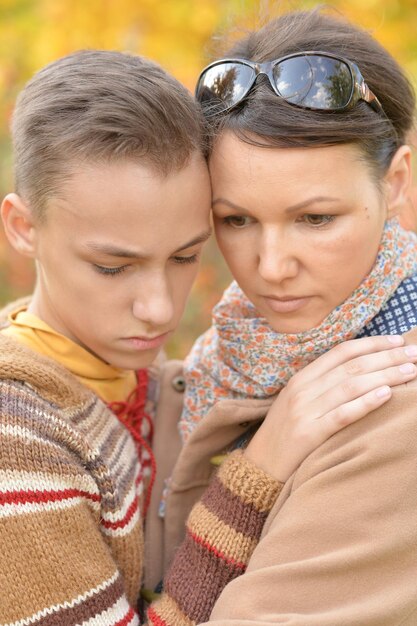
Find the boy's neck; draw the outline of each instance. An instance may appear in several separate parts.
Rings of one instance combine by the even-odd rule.
[[[76,343],[79,343],[75,337],[71,336],[60,321],[58,316],[54,314],[54,307],[52,302],[45,303],[46,297],[41,288],[38,282],[37,282],[31,299],[27,308],[27,312],[36,316],[58,333],[65,336]]]
[[[58,316],[54,314],[54,308],[53,303],[48,302],[47,306],[45,302],[45,296],[42,292],[41,288],[38,283],[37,283],[30,301],[27,308],[27,312],[37,317],[41,320],[56,332],[72,341],[97,358],[107,365],[110,365],[93,352],[85,345],[80,342],[77,338],[71,335],[60,320]]]

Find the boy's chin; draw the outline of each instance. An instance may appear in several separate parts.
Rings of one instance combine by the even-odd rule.
[[[119,369],[128,370],[136,370],[149,367],[155,360],[163,348],[155,348],[144,351],[146,350],[130,355],[109,353],[104,356],[99,358],[109,365]]]

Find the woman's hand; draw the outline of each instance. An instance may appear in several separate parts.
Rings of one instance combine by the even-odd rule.
[[[417,374],[417,345],[406,345],[402,336],[378,336],[347,341],[337,346],[294,375],[271,406],[264,421],[246,448],[245,455],[265,471],[284,483],[308,455],[336,432],[358,420],[388,401],[392,394],[391,387],[414,379]]]

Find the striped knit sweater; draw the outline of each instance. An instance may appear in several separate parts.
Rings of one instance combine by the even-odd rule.
[[[245,459],[241,451],[237,450],[228,457],[212,480],[201,500],[194,506],[187,521],[186,538],[178,550],[164,583],[165,592],[159,601],[153,603],[148,612],[148,618],[151,626],[193,626],[208,620],[214,604],[223,589],[230,581],[244,573],[249,560],[259,540],[265,520],[283,486]]]
[[[7,338],[0,336],[0,624],[53,626],[75,624],[139,624],[135,608],[140,587],[143,549],[142,526],[139,507],[142,494],[141,472],[134,443],[129,433],[106,406],[62,367]]]
[[[0,334],[0,625],[74,626],[78,624],[93,626],[118,626],[139,624],[136,606],[141,583],[143,548],[141,505],[143,498],[142,471],[131,435],[104,403],[61,366]],[[255,469],[237,451],[226,461],[201,501],[192,511],[188,525],[188,533],[166,582],[166,593],[150,610],[151,624],[192,624],[207,620],[214,602],[225,584],[243,571],[260,534],[264,519],[279,490],[279,484]]]

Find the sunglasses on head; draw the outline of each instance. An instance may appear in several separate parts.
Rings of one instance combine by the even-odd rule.
[[[198,80],[195,95],[208,115],[221,113],[230,110],[241,102],[246,97],[260,75],[266,75],[275,94],[287,102],[298,107],[314,110],[327,111],[342,111],[352,108],[360,99],[366,102],[375,110],[381,113],[382,107],[378,99],[368,87],[357,66],[348,60],[329,53],[316,51],[307,51],[289,55],[273,61],[258,63],[243,59],[222,59],[207,66],[201,73]]]

